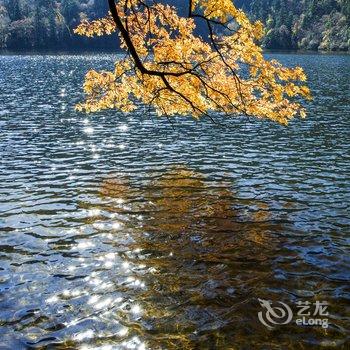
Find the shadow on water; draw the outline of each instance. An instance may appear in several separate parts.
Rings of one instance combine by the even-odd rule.
[[[278,348],[293,349],[346,346],[348,318],[342,316],[347,302],[342,296],[345,281],[325,274],[329,269],[324,258],[317,268],[317,258],[301,255],[303,249],[313,254],[316,248],[303,241],[305,233],[295,231],[291,234],[286,221],[274,220],[270,206],[264,201],[238,198],[232,187],[232,182],[218,181],[185,166],[175,166],[166,171],[148,174],[147,179],[141,181],[123,174],[113,174],[100,181],[96,192],[90,194],[87,201],[81,201],[80,205],[84,215],[79,219],[76,214],[65,237],[51,237],[47,247],[34,257],[17,265],[22,272],[22,279],[12,281],[16,288],[6,302],[1,304],[1,324],[5,337],[3,343],[17,349],[98,349],[102,350],[123,349],[189,349]],[[301,327],[293,323],[268,329],[258,321],[257,313],[262,309],[257,298],[293,304],[298,300],[327,300],[333,312],[329,328],[315,327]],[[19,248],[15,251],[2,247],[9,255],[22,254]],[[15,329],[17,341],[9,337],[9,328]],[[45,263],[37,270],[29,268],[37,266],[41,261]]]
[[[126,301],[117,308],[112,307],[110,317],[119,321],[125,328],[126,338],[122,341],[119,333],[116,337],[100,338],[97,343],[120,344],[130,348],[141,348],[146,345],[152,349],[226,349],[234,347],[243,348],[247,346],[282,346],[293,349],[299,336],[301,349],[303,343],[316,346],[333,331],[320,328],[306,329],[291,325],[284,326],[282,334],[280,329],[268,330],[258,321],[257,314],[260,310],[258,298],[280,301],[283,290],[289,290],[296,286],[282,274],[283,264],[293,265],[299,257],[288,252],[284,247],[286,240],[283,235],[283,224],[271,220],[268,204],[262,201],[238,199],[228,183],[212,180],[193,170],[179,165],[164,173],[151,175],[150,180],[135,184],[125,175],[113,175],[105,179],[100,186],[99,195],[104,204],[93,210],[97,216],[88,220],[90,224],[103,228],[98,211],[110,212],[116,232],[106,234],[120,259],[118,263],[123,268],[123,272],[115,270],[113,294],[119,293]],[[283,299],[288,302],[294,298],[287,292]],[[295,336],[285,337],[289,332]],[[340,337],[338,345],[344,342]]]

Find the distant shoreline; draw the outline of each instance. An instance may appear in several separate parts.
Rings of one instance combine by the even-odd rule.
[[[94,49],[34,49],[0,49],[0,56],[15,55],[77,55],[85,55],[108,54],[124,54],[124,51],[115,50],[107,49],[98,49],[94,48]],[[264,54],[286,54],[325,55],[349,55],[350,51],[331,51],[309,50],[295,50],[293,49],[287,50],[271,49],[264,50]]]

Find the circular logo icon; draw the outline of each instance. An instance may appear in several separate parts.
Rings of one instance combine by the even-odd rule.
[[[282,302],[277,302],[278,305],[274,306],[272,304],[269,300],[258,299],[260,304],[264,309],[264,311],[260,311],[258,314],[259,321],[268,328],[272,328],[276,325],[284,325],[290,323],[293,317],[293,313],[290,307],[286,304]]]

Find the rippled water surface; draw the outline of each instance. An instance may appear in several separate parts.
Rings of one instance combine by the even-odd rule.
[[[227,127],[217,127],[209,121],[198,123],[189,119],[176,119],[172,124],[149,114],[147,110],[126,116],[114,111],[91,115],[78,114],[73,107],[82,97],[81,88],[84,75],[89,68],[112,68],[114,56],[1,56],[0,64],[0,349],[283,349],[346,348],[350,330],[349,305],[349,172],[350,56],[294,55],[272,55],[287,65],[301,64],[308,73],[315,100],[309,106],[310,116],[305,120],[294,120],[288,128],[267,122],[237,118],[230,121]],[[287,303],[295,314],[290,324],[267,328],[258,320],[258,313],[263,310],[258,299]],[[312,303],[328,301],[328,328],[296,325],[297,301]]]

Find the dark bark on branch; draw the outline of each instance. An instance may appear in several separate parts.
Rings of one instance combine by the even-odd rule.
[[[171,76],[178,77],[188,74],[195,76],[201,83],[206,93],[206,97],[209,98],[208,89],[216,92],[230,101],[231,104],[234,109],[238,110],[238,107],[229,99],[227,95],[217,90],[202,78],[195,69],[202,68],[202,64],[203,64],[209,61],[207,60],[198,63],[190,69],[183,66],[181,62],[159,62],[160,65],[175,64],[179,65],[184,70],[177,72],[158,70],[153,70],[147,69],[139,56],[130,36],[126,22],[125,27],[116,7],[115,0],[108,0],[109,7],[111,14],[116,26],[119,30],[137,69],[143,74],[160,77],[164,85],[158,93],[162,90],[165,89],[172,92],[180,97],[190,105],[194,112],[198,112],[210,118],[215,123],[216,123],[208,113],[202,110],[191,100],[173,87],[167,78]],[[230,71],[235,78],[235,83],[243,102],[243,97],[240,88],[240,80],[236,73],[226,61],[215,41],[212,24],[218,24],[228,28],[226,24],[208,18],[202,15],[192,13],[192,0],[189,0],[188,18],[200,18],[206,22],[209,32],[211,41],[214,49],[220,58]],[[150,14],[149,7],[141,0],[140,3],[148,10],[149,16]],[[126,6],[127,0],[125,0],[125,4]],[[217,104],[214,100],[213,102]]]
[[[142,74],[146,74],[156,76],[158,76],[162,78],[166,76],[180,76],[188,73],[191,71],[177,72],[161,72],[163,71],[150,70],[146,68],[141,60],[131,39],[128,31],[124,26],[118,13],[114,0],[108,0],[110,11],[113,19],[117,27],[120,31],[123,39],[124,40],[133,59],[137,68],[139,69]]]

